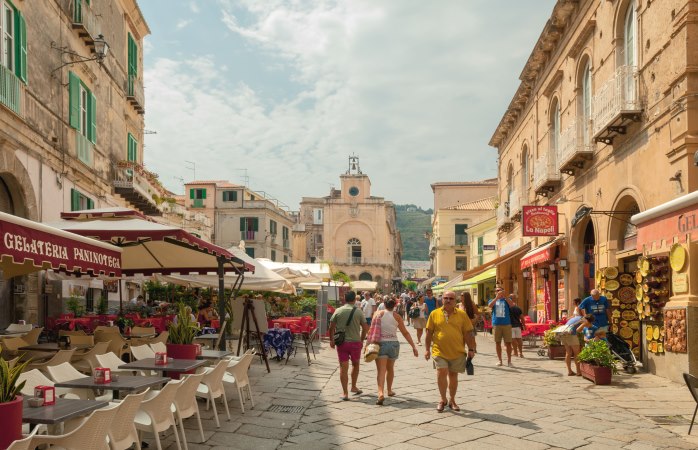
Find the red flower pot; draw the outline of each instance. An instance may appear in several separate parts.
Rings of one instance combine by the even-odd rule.
[[[197,357],[199,345],[193,344],[176,344],[166,343],[168,358],[195,360]],[[193,369],[192,371],[182,372],[168,372],[167,376],[173,379],[179,379],[181,374],[188,374],[196,372]]]
[[[566,354],[565,347],[563,346],[559,346],[555,345],[557,346],[549,346],[548,349],[548,355],[549,359],[554,360],[552,359],[564,358]]]
[[[610,368],[589,364],[590,363],[581,362],[580,365],[582,376],[587,379],[593,382],[597,385],[607,385],[611,384],[612,376],[612,372]]]
[[[5,449],[11,445],[13,441],[17,440],[22,438],[22,426],[23,396],[16,396],[15,400],[5,403],[0,403],[0,416],[3,424],[0,428],[0,448]]]

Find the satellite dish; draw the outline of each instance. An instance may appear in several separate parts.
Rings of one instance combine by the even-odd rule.
[[[238,247],[239,249],[244,251],[245,249],[245,241],[243,240],[241,240],[238,245]]]
[[[593,210],[593,208],[586,206],[581,206],[577,211],[571,221],[571,226],[572,228],[583,219],[590,214]]]

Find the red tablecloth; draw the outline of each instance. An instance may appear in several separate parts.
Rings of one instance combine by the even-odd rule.
[[[545,331],[551,328],[550,324],[544,323],[528,323],[524,325],[529,332],[530,333],[539,336],[543,335]]]
[[[158,333],[160,333],[167,330],[168,324],[173,321],[175,315],[169,315],[167,316],[154,316],[146,318],[134,319],[134,324],[137,326],[146,326],[151,325],[155,328]]]

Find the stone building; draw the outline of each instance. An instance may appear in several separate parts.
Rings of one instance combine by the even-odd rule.
[[[57,220],[63,211],[111,206],[123,206],[126,198],[134,193],[130,206],[157,213],[155,199],[163,193],[155,176],[142,168],[143,116],[144,112],[142,58],[142,40],[150,31],[135,0],[94,1],[78,0],[16,1],[0,0],[3,19],[0,26],[0,195],[0,210],[36,221],[47,222]],[[20,318],[37,324],[41,315],[38,298],[39,283],[36,275],[0,283],[0,327]]]
[[[348,170],[340,176],[341,189],[332,188],[329,196],[317,198],[303,197],[300,205],[299,232],[305,234],[306,245],[303,256],[297,256],[301,261],[310,262],[328,261],[332,266],[333,271],[344,273],[354,280],[377,281],[379,290],[386,292],[401,286],[401,261],[402,245],[396,223],[396,215],[393,203],[372,195],[370,178],[361,172],[358,157],[350,156]]]
[[[286,205],[261,191],[254,191],[244,186],[219,180],[215,181],[193,181],[185,184],[185,195],[184,206],[191,212],[196,212],[207,217],[213,229],[212,242],[226,249],[238,245],[243,241],[248,255],[257,258],[265,258],[280,262],[291,262],[292,254],[292,230],[295,223],[294,217],[289,211]]]
[[[649,1],[643,0],[594,1],[590,0],[558,0],[520,76],[521,83],[489,142],[499,151],[499,203],[498,218],[500,258],[498,278],[506,281],[505,288],[518,292],[531,315],[555,320],[576,296],[586,296],[593,287],[603,287],[594,276],[609,266],[623,273],[636,274],[638,257],[667,255],[670,245],[677,243],[689,248],[689,257],[697,256],[690,230],[639,241],[634,216],[696,190],[698,177],[693,158],[698,146],[698,102],[695,66],[698,59],[697,29],[698,3],[686,0]],[[657,352],[645,345],[648,326],[663,326],[661,312],[632,329],[627,341],[639,345],[637,355],[652,372],[680,381],[682,372],[698,373],[698,346],[688,346],[689,353]],[[522,207],[526,205],[557,206],[559,235],[525,237],[522,232]],[[690,279],[678,289],[673,289],[663,310],[684,310],[695,324],[698,285]],[[698,343],[698,330],[688,327],[688,342]]]

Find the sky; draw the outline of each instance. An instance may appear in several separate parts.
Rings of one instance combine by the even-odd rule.
[[[497,176],[497,151],[487,145],[519,84],[519,76],[552,10],[555,0],[145,0],[138,2],[152,33],[144,41],[145,136],[144,161],[149,170],[158,173],[163,184],[175,193],[183,193],[182,181],[222,179],[251,187],[283,202],[291,210],[297,210],[302,197],[322,197],[340,186],[339,176],[347,170],[349,155],[358,155],[362,172],[371,178],[371,194],[399,204],[415,204],[426,209],[434,207],[430,183],[445,181],[473,181]]]

